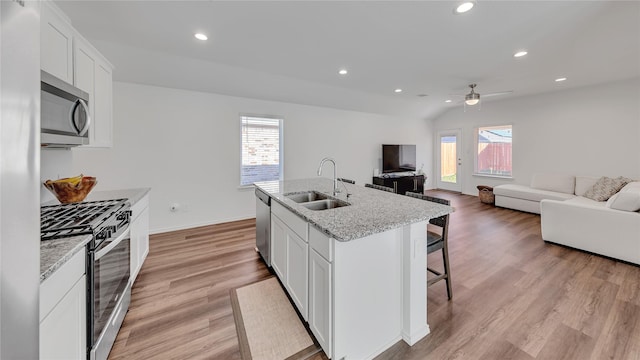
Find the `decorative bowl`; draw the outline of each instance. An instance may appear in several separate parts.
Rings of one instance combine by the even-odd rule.
[[[85,198],[97,183],[96,177],[85,176],[81,175],[76,177],[56,180],[48,180],[43,184],[62,204],[80,202],[84,200]]]

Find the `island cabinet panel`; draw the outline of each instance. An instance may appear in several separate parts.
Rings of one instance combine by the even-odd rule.
[[[325,353],[330,357],[332,352],[332,264],[315,250],[310,248],[309,251],[309,314],[308,319],[309,327],[313,334]]]
[[[287,272],[286,264],[287,256],[287,236],[286,225],[276,216],[271,216],[271,257],[272,267],[279,278],[283,281]]]
[[[272,266],[277,275],[285,287],[298,310],[305,320],[307,320],[308,314],[308,254],[307,231],[307,223],[302,219],[276,202],[272,202],[272,230],[271,249]]]
[[[291,297],[304,319],[308,320],[308,303],[307,299],[308,289],[308,245],[296,234],[292,232],[287,235],[287,267],[286,286],[290,291]]]

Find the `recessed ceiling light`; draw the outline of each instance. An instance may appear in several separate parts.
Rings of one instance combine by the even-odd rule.
[[[454,12],[454,13],[459,14],[467,12],[473,8],[475,4],[473,1],[464,1],[456,6]]]
[[[402,91],[402,89],[398,88],[393,91],[396,93],[401,93]]]
[[[204,34],[200,33],[196,33],[195,35],[194,33],[195,38],[199,40],[206,41],[204,40],[208,40],[208,37]]]
[[[567,79],[566,77],[563,77],[555,79],[555,82],[561,82],[567,80]]]
[[[337,72],[341,75],[345,75],[349,72],[345,69],[341,69]]]
[[[528,52],[526,51],[520,51],[516,52],[513,56],[517,58],[522,57],[528,54]]]
[[[446,102],[444,103],[450,103],[453,101],[449,99],[444,101]]]

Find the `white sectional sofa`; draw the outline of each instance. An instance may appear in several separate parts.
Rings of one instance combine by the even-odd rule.
[[[501,207],[509,208],[522,211],[540,214],[540,201],[544,199],[557,200],[561,201],[570,199],[582,195],[600,178],[594,177],[548,174],[535,174],[532,179],[531,186],[508,184],[496,186],[493,190],[495,197],[495,205]]]
[[[530,186],[506,184],[494,187],[495,202],[497,206],[541,214],[542,239],[547,241],[583,250],[640,265],[640,202],[640,182],[636,181],[628,184],[608,201],[595,201],[582,196],[598,181],[599,177],[593,177],[544,174],[535,174]]]
[[[562,201],[544,199],[540,202],[541,216],[542,238],[547,241],[583,250],[640,265],[640,212],[632,210],[640,208],[640,182],[633,182],[625,186],[618,194],[618,199],[613,198],[606,202],[598,202],[581,196]],[[630,205],[616,206],[624,192],[628,192],[625,201],[634,203]]]

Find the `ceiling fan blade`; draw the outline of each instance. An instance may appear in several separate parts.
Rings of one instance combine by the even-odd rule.
[[[504,91],[502,92],[497,92],[485,94],[481,94],[481,97],[485,97],[496,96],[509,94],[514,92],[512,91]]]

